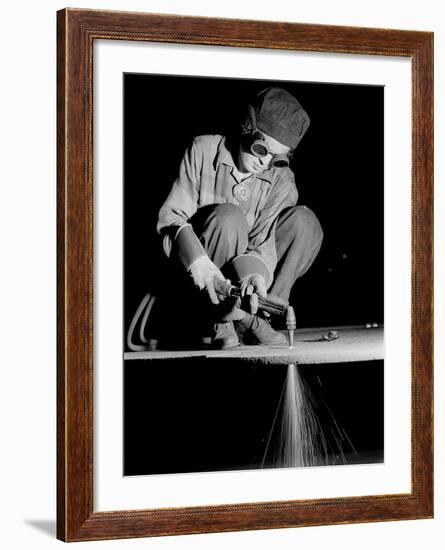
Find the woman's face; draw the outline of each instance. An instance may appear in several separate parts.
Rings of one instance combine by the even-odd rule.
[[[251,173],[256,174],[268,169],[270,166],[271,161],[274,155],[289,154],[291,149],[270,136],[261,132],[262,140],[266,146],[268,153],[264,156],[256,156],[242,144],[240,145],[237,162],[239,171],[243,173]]]

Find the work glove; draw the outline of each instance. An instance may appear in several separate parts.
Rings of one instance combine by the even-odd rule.
[[[267,290],[265,278],[259,274],[255,273],[243,277],[240,281],[240,288],[242,297],[248,297],[249,301],[250,312],[253,314],[256,314],[258,310],[258,296],[265,298],[267,297]]]
[[[216,306],[221,302],[215,290],[215,280],[220,280],[224,282],[225,278],[221,272],[208,256],[200,256],[189,266],[189,272],[196,287],[197,287],[201,290],[205,290],[208,295],[211,302]]]

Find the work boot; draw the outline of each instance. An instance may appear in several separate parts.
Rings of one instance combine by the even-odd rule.
[[[285,344],[287,343],[287,339],[285,335],[273,329],[269,322],[256,315],[246,313],[245,318],[237,322],[237,331],[242,338],[244,343],[249,344],[257,344],[268,345]]]
[[[213,328],[212,347],[218,349],[225,349],[232,348],[240,345],[240,343],[232,321],[227,322],[222,322],[214,324]]]

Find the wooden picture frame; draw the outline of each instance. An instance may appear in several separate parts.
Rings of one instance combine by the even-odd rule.
[[[58,47],[57,141],[58,145],[58,382],[57,537],[64,541],[75,541],[292,527],[301,526],[426,518],[433,517],[433,283],[433,34],[426,32],[313,25],[70,9],[65,9],[57,13]],[[98,39],[264,48],[301,51],[409,57],[412,65],[412,297],[411,355],[412,359],[411,493],[402,494],[282,501],[161,509],[124,510],[109,512],[93,511],[93,204],[93,160],[92,151],[93,111],[93,42]]]

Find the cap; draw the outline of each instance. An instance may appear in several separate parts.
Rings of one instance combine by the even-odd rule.
[[[256,125],[258,129],[277,140],[281,143],[293,149],[298,145],[310,124],[310,119],[308,115],[294,96],[282,88],[272,87],[263,90],[259,92],[253,105],[256,119]]]

